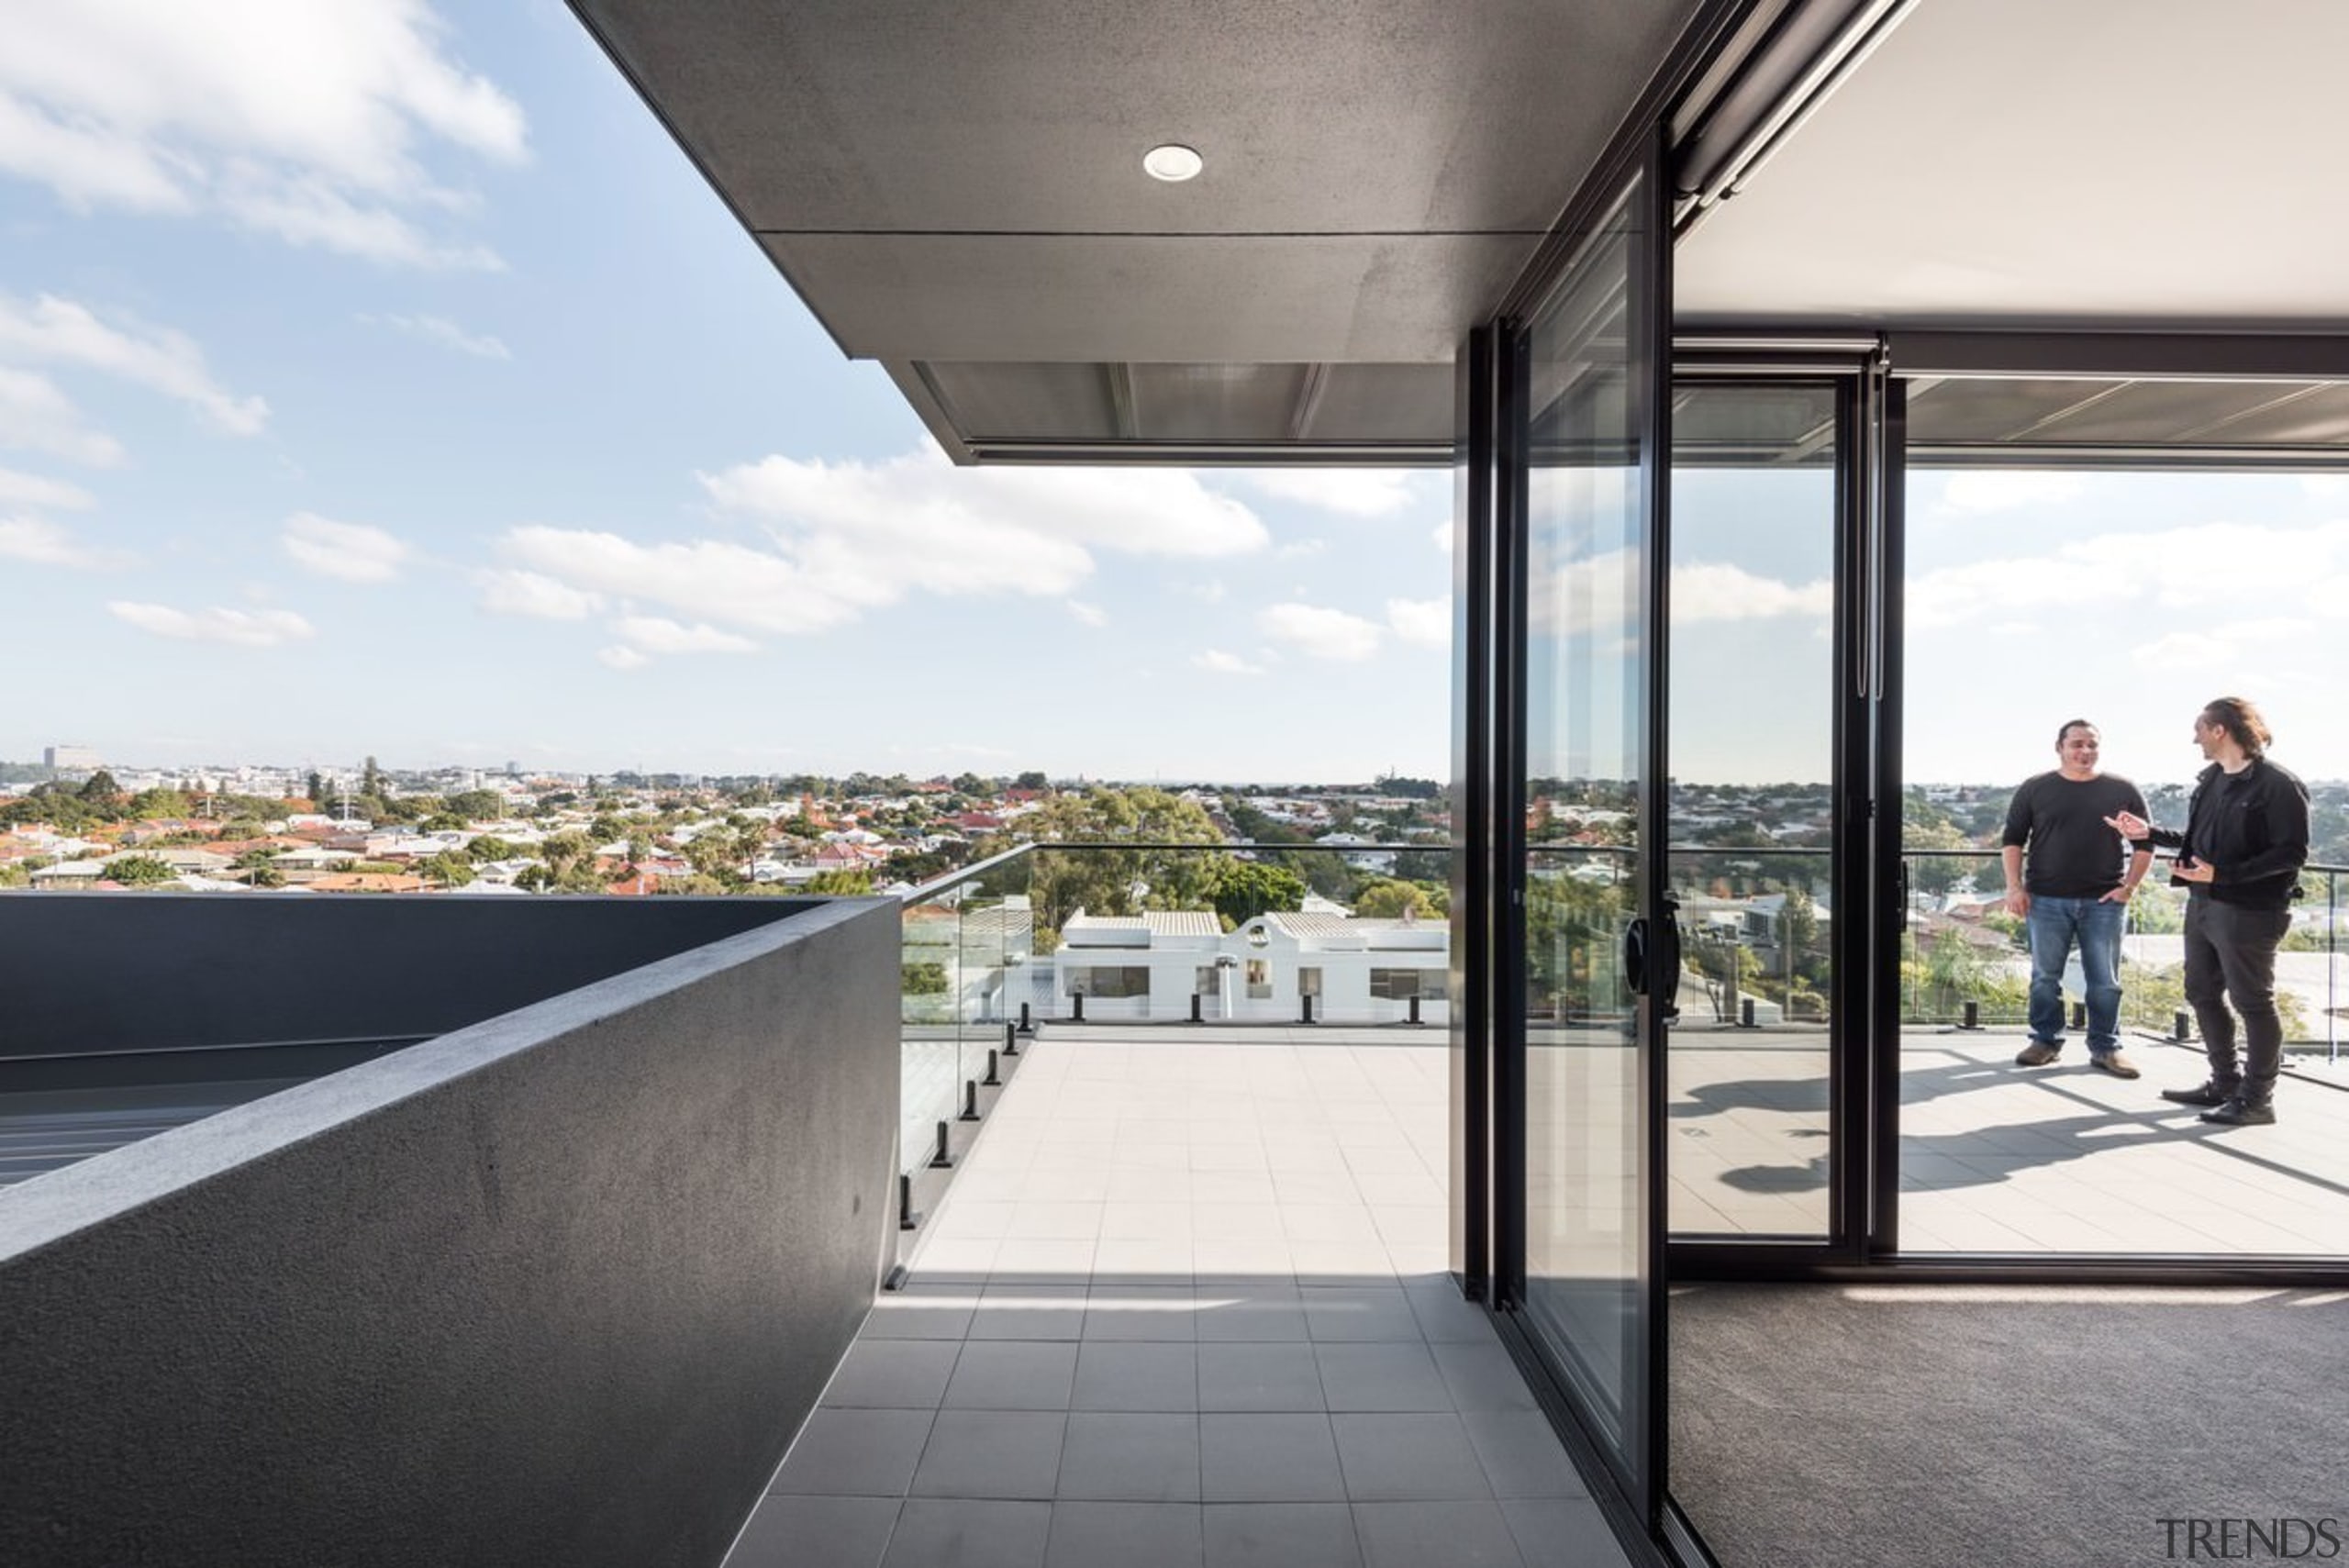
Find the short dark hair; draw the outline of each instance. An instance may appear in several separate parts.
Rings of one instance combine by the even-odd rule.
[[[2072,729],[2077,728],[2099,728],[2092,721],[2083,717],[2067,720],[2060,727],[2054,744],[2060,749]]]
[[[2248,756],[2259,757],[2272,741],[2272,733],[2257,708],[2249,699],[2226,695],[2205,705],[2201,717],[2223,729]]]

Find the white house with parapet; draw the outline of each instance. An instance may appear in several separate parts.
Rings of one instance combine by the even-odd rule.
[[[1270,913],[1225,933],[1216,914],[1204,911],[1166,911],[1123,917],[1071,916],[1052,958],[1055,1001],[1067,1012],[1081,994],[1087,1020],[1188,1020],[1196,995],[1202,1021],[1297,1022],[1305,1018],[1308,997],[1317,1022],[1390,1022],[1408,1020],[1416,1001],[1419,1021],[1434,1025],[1449,1021],[1449,929],[1444,920],[1361,919],[1335,914]]]

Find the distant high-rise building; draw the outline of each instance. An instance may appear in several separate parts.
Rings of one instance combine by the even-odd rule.
[[[53,771],[95,771],[103,765],[102,756],[97,749],[83,745],[53,745],[44,749],[44,765]]]

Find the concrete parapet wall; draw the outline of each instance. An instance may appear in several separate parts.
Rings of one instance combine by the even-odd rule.
[[[336,1038],[419,1037],[440,1034],[772,921],[813,901],[762,897],[629,899],[602,896],[380,896],[298,894],[22,893],[0,897],[0,1057],[153,1050]]]
[[[0,1562],[30,1564],[564,1565],[568,1568],[717,1564],[869,1307],[890,1241],[898,1092],[896,905],[846,899],[806,907],[764,924],[0,1192]],[[505,929],[507,960],[529,967],[547,933],[518,918]]]

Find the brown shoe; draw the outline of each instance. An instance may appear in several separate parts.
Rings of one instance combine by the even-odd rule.
[[[2032,1067],[2048,1065],[2058,1059],[2061,1049],[2059,1045],[2034,1040],[2018,1054],[2015,1060],[2017,1065]]]
[[[2117,1049],[2091,1058],[2091,1066],[2121,1079],[2133,1080],[2142,1076],[2140,1070],[2131,1062]]]

